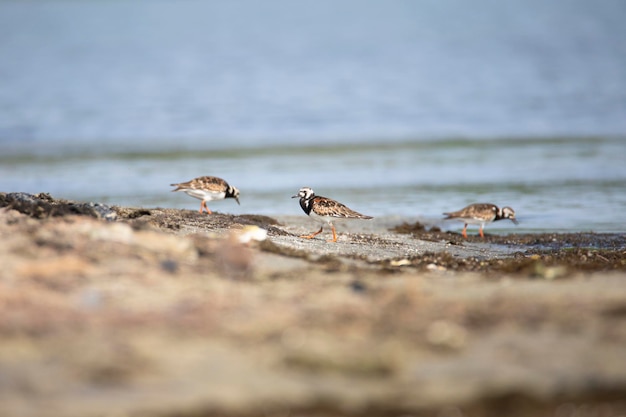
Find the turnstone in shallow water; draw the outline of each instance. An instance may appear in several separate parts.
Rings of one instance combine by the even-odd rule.
[[[516,224],[519,224],[515,217],[515,213],[513,209],[509,207],[500,208],[493,204],[487,203],[475,203],[457,211],[443,214],[447,216],[444,220],[451,219],[456,219],[464,222],[465,224],[462,233],[463,237],[467,238],[467,233],[466,231],[468,224],[480,224],[479,235],[484,238],[483,230],[485,223],[489,223],[500,220],[509,219]]]
[[[331,228],[333,236],[332,242],[337,242],[337,237],[336,230],[333,222],[337,220],[346,219],[372,219],[373,217],[364,215],[352,210],[346,206],[336,201],[326,197],[315,195],[314,191],[308,187],[304,187],[299,190],[297,195],[292,196],[292,198],[300,198],[299,202],[301,207],[305,213],[317,221],[323,223],[318,231],[308,235],[304,235],[299,237],[310,239],[321,233],[325,223],[329,224]]]
[[[170,185],[178,187],[172,192],[182,191],[192,197],[202,200],[200,206],[199,212],[202,213],[204,208],[209,215],[213,212],[206,205],[206,201],[219,200],[229,198],[234,198],[239,205],[239,197],[240,193],[238,189],[230,185],[224,180],[220,178],[211,176],[202,176],[183,183],[172,184]]]

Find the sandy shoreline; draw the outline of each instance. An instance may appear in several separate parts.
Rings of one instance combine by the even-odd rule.
[[[0,193],[0,260],[0,375],[0,414],[8,416],[74,416],[129,415],[154,416],[325,415],[568,416],[581,415],[614,416],[626,414],[626,361],[623,353],[626,340],[626,236],[588,233],[494,236],[461,238],[459,234],[422,228],[420,224],[347,223],[339,227],[339,243],[297,238],[316,227],[305,216],[203,215],[187,210],[118,207],[57,200],[45,194],[36,196]],[[242,233],[258,228],[267,229],[267,239],[242,245],[238,240]]]

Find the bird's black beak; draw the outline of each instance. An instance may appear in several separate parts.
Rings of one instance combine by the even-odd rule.
[[[510,218],[511,221],[516,225],[520,224],[519,223],[518,220],[514,218]]]
[[[238,204],[239,206],[240,204],[240,202],[238,197],[235,197],[235,199]]]
[[[299,196],[300,195],[295,195],[290,198],[298,198]]]

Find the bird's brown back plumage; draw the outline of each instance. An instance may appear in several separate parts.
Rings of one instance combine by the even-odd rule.
[[[475,203],[467,206],[460,210],[454,212],[442,213],[447,216],[446,219],[450,219],[459,218],[487,219],[492,218],[496,216],[498,212],[498,208],[496,205],[488,203]]]
[[[316,196],[311,199],[311,209],[316,215],[323,216],[341,218],[373,219],[371,216],[364,215],[353,210],[341,203],[329,198],[321,196]]]
[[[176,186],[177,188],[171,191],[178,191],[186,189],[200,189],[218,192],[225,192],[229,188],[229,184],[224,180],[218,177],[208,176],[202,176],[183,183],[171,184],[171,186]]]

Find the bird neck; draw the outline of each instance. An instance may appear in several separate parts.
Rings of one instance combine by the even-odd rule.
[[[314,196],[312,195],[307,198],[303,197],[300,198],[299,202],[301,207],[306,214],[309,215],[312,209],[312,201]]]

